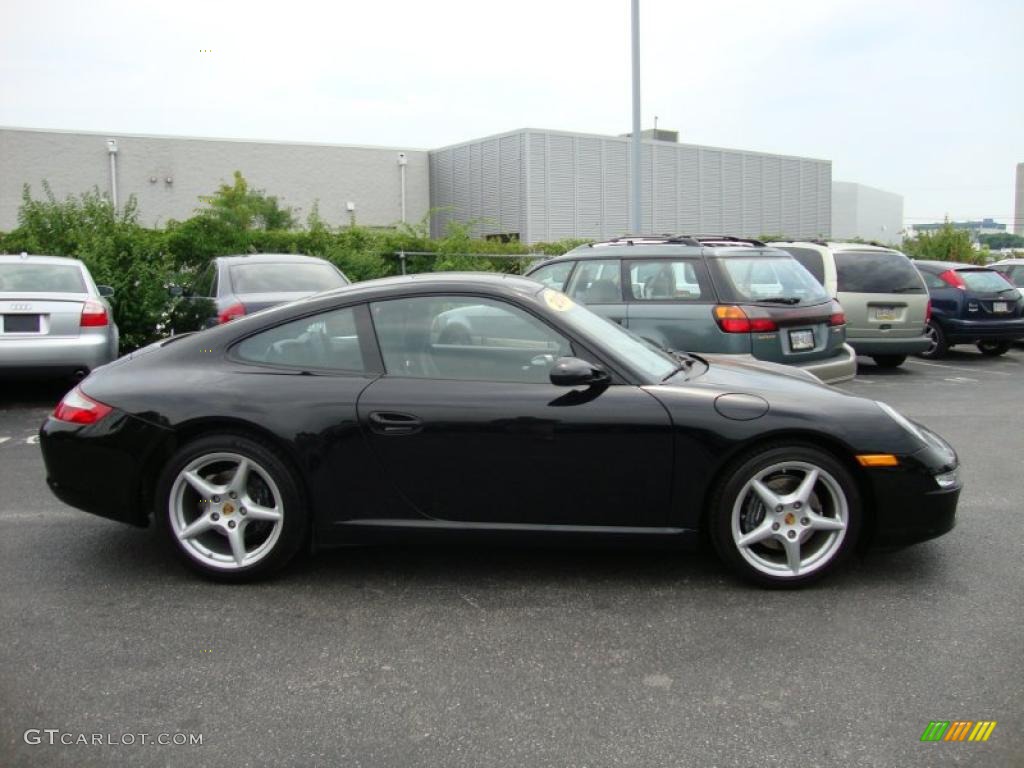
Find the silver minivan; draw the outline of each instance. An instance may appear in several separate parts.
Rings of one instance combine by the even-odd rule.
[[[929,340],[925,332],[930,310],[929,293],[923,279],[909,258],[901,252],[892,248],[852,242],[807,241],[803,242],[775,242],[770,245],[787,251],[817,278],[831,295],[837,299],[845,312],[847,324],[847,342],[861,355],[871,357],[879,367],[896,367],[902,364],[907,356],[928,350]]]

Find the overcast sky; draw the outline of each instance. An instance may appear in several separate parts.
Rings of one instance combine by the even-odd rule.
[[[344,143],[431,148],[526,126],[617,135],[630,129],[629,0],[481,0],[285,2],[49,0],[3,0],[0,4],[0,126]],[[643,124],[680,130],[681,141],[832,159],[834,179],[853,181],[904,194],[906,222],[988,216],[1007,221],[1011,215],[1015,164],[1024,160],[1024,4],[1021,0],[825,1],[641,0]]]

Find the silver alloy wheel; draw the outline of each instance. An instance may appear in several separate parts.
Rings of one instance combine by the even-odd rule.
[[[202,455],[192,460],[178,474],[170,491],[168,512],[172,530],[183,550],[202,565],[225,571],[249,567],[264,559],[273,549],[281,535],[285,511],[281,493],[270,474],[254,460],[229,451]]]
[[[929,347],[925,350],[924,355],[930,356],[935,354],[937,352],[939,345],[938,333],[935,327],[932,323],[927,323],[925,330],[925,335],[929,342]]]
[[[836,479],[823,468],[804,461],[785,461],[762,469],[743,486],[734,503],[731,518],[731,533],[738,552],[756,570],[773,577],[790,578],[806,575],[827,565],[839,551],[846,536],[849,520],[849,509],[845,493]]]

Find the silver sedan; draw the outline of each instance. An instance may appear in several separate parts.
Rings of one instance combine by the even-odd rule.
[[[23,254],[19,255],[0,255],[0,378],[21,374],[84,377],[92,370],[118,358],[119,334],[108,299],[114,292],[107,286],[96,286],[86,266],[80,261],[70,258]]]

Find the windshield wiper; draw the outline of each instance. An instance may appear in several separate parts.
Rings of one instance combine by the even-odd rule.
[[[775,303],[789,305],[794,305],[800,303],[801,299],[798,297],[771,297],[767,298],[763,298],[754,300],[758,303]]]
[[[698,360],[694,357],[680,352],[671,351],[670,354],[678,360],[679,364],[660,380],[663,383],[677,374],[681,372],[688,372]]]

